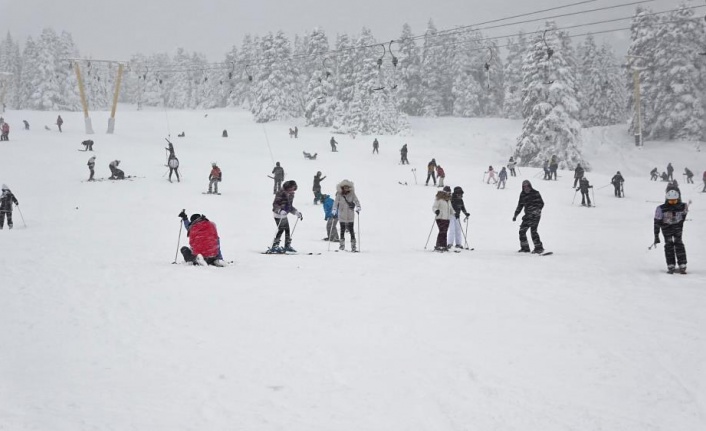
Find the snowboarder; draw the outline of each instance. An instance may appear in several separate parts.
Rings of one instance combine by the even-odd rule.
[[[503,189],[505,188],[506,182],[508,175],[505,167],[502,167],[500,172],[499,175],[499,179],[497,187],[498,189],[502,188]]]
[[[27,120],[23,120],[25,130],[30,130],[30,126]]]
[[[427,169],[428,167],[428,174],[427,176],[425,185],[429,186],[428,185],[430,179],[433,179],[433,182],[436,187],[436,168],[437,164],[434,158],[428,163]]]
[[[56,126],[57,125],[60,132],[62,132],[63,119],[62,119],[61,115],[58,115],[56,122]]]
[[[273,253],[296,252],[296,250],[292,248],[289,224],[287,216],[291,213],[296,216],[299,220],[303,220],[303,215],[293,205],[293,201],[295,193],[298,187],[294,180],[285,181],[280,190],[276,194],[272,206],[275,224],[277,225],[277,232],[268,253]],[[284,248],[279,246],[280,240],[283,232],[285,235],[285,244]]]
[[[489,166],[487,173],[488,174],[488,178],[486,182],[486,184],[489,184],[491,180],[492,180],[494,184],[497,184],[498,181],[497,180],[495,174],[494,168],[491,166]]]
[[[665,255],[668,271],[670,274],[674,272],[678,263],[680,273],[686,274],[687,263],[687,259],[685,247],[682,241],[683,226],[688,210],[688,204],[682,202],[680,193],[675,190],[669,190],[665,196],[665,203],[656,208],[654,219],[654,244],[660,243],[659,233],[661,229],[665,242]]]
[[[512,158],[511,156],[507,164],[507,168],[509,169],[510,173],[511,176],[515,177],[516,175],[515,169],[516,165],[516,161],[515,163],[513,156]]]
[[[659,178],[658,168],[656,166],[654,169],[650,171],[650,180],[653,181],[657,181]]]
[[[586,177],[582,177],[579,181],[579,187],[575,190],[579,191],[580,189],[582,198],[581,205],[591,207],[591,202],[589,194],[589,189],[594,188],[589,183],[588,179]]]
[[[7,185],[2,184],[1,190],[0,201],[0,229],[3,229],[5,218],[7,218],[7,222],[9,229],[13,229],[13,223],[12,216],[13,208],[12,204],[19,206],[19,203],[15,196],[11,191]]]
[[[435,214],[435,220],[439,231],[437,237],[436,244],[434,250],[443,252],[448,250],[450,247],[448,246],[447,239],[450,220],[455,217],[455,213],[451,203],[451,189],[447,185],[443,190],[436,192],[435,201],[432,207],[432,210]]]
[[[90,157],[87,163],[88,168],[90,173],[88,181],[95,181],[94,176],[95,172],[94,167],[95,169],[95,164],[96,156],[91,156],[93,157]]]
[[[313,155],[307,152],[303,151],[303,156],[308,160],[316,160],[317,156],[318,153],[314,153]]]
[[[281,190],[282,184],[285,174],[284,169],[281,167],[280,162],[276,162],[276,166],[274,167],[272,171],[274,183],[273,190],[273,194],[275,194]]]
[[[549,165],[550,173],[550,177],[549,179],[557,180],[557,175],[558,163],[556,155],[552,155],[551,158]]]
[[[454,213],[454,217],[451,218],[447,237],[447,247],[450,248],[454,246],[457,248],[463,248],[463,233],[460,220],[460,213],[463,212],[465,216],[464,221],[468,221],[469,214],[466,209],[463,198],[464,192],[460,186],[455,186],[451,198],[451,203]]]
[[[669,180],[673,180],[673,173],[674,169],[671,163],[672,162],[669,162],[666,169],[667,171],[668,178]]]
[[[378,138],[375,138],[372,145],[373,145],[373,154],[377,153],[378,155],[379,153],[379,143],[377,139]]]
[[[177,180],[179,183],[180,181],[180,176],[178,171],[179,165],[179,161],[177,157],[173,155],[173,151],[168,160],[167,165],[169,168],[169,182],[172,182],[172,173],[176,174]]]
[[[407,159],[408,151],[407,144],[404,144],[400,151],[401,155],[401,163],[402,165],[407,164],[409,164],[408,157]]]
[[[80,143],[84,146],[84,150],[81,151],[93,151],[93,147],[94,141],[92,140],[85,140]]]
[[[207,219],[205,215],[197,214],[192,214],[189,219],[183,210],[179,215],[187,232],[190,247],[185,246],[180,249],[185,261],[195,265],[204,266],[211,265],[221,267],[225,266],[220,249],[220,240],[215,223]]]
[[[9,141],[9,136],[10,128],[9,123],[5,122],[3,122],[1,127],[0,128],[1,131],[0,140],[5,141]]]
[[[533,243],[535,248],[532,253],[542,254],[544,250],[540,237],[537,230],[541,218],[541,214],[544,204],[540,193],[532,188],[531,182],[525,179],[522,183],[522,191],[519,198],[517,207],[512,220],[514,222],[524,207],[524,214],[519,230],[520,248],[519,252],[530,252],[529,244],[526,234],[527,230],[530,229]]]
[[[574,181],[573,188],[576,188],[578,183],[579,182],[581,178],[583,178],[585,171],[581,164],[577,164],[577,165],[574,172]]]
[[[185,137],[185,133],[183,130],[181,133],[176,136],[180,137]]]
[[[437,165],[436,170],[436,172],[438,180],[438,187],[444,187],[445,172],[443,168],[439,165]]]
[[[340,239],[339,250],[345,250],[345,233],[347,230],[350,234],[351,251],[357,252],[357,242],[354,227],[355,214],[361,211],[360,203],[355,192],[354,183],[346,179],[336,185],[337,191],[332,213],[333,217],[337,217],[340,224]]]
[[[119,164],[120,164],[120,160],[115,160],[109,163],[109,168],[111,172],[111,177],[110,175],[109,179],[115,179],[120,180],[125,179],[125,176],[124,171],[118,168]]]
[[[337,147],[338,143],[333,136],[332,136],[330,140],[331,150],[333,152],[337,152]]]
[[[338,242],[340,241],[336,224],[337,226],[338,218],[333,216],[332,212],[334,204],[334,199],[327,194],[323,194],[322,197],[323,209],[325,214],[326,226],[326,236],[324,239],[325,241]]]
[[[209,175],[209,181],[208,194],[213,194],[211,193],[219,194],[218,189],[218,183],[222,181],[222,170],[218,167],[216,162],[212,162],[212,168]]]
[[[611,183],[614,187],[614,195],[617,197],[624,197],[623,187],[624,179],[620,172],[621,171],[617,171],[616,175],[612,176]]]
[[[323,204],[323,199],[321,193],[321,182],[327,177],[322,175],[321,171],[318,171],[314,177],[313,182],[313,188],[312,188],[314,195],[314,205],[318,204],[320,200]]]
[[[693,177],[694,175],[692,171],[685,167],[685,171],[684,175],[686,176],[686,180],[688,184],[693,184]]]

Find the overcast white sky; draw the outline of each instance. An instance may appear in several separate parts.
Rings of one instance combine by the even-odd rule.
[[[430,17],[439,29],[451,28],[578,2],[579,0],[441,0],[430,1],[410,0],[299,0],[188,0],[0,0],[0,30],[2,37],[8,32],[23,44],[27,36],[38,36],[44,27],[51,27],[58,31],[65,30],[72,34],[82,56],[103,59],[125,60],[134,53],[175,52],[177,47],[203,53],[212,61],[220,61],[232,45],[240,46],[244,34],[263,34],[269,31],[283,30],[291,37],[317,26],[323,27],[332,42],[337,33],[357,34],[363,26],[370,28],[379,41],[397,39],[405,22],[410,24],[415,35],[423,33]],[[555,20],[560,27],[605,19],[626,17],[633,14],[635,6],[621,8]],[[627,3],[632,0],[598,0],[591,3],[534,16],[525,19]],[[627,48],[628,31],[597,36],[598,40],[614,41],[619,55]],[[532,31],[539,24],[531,23],[486,31],[486,35],[503,35],[516,32],[520,28]],[[629,26],[629,20],[569,31],[574,34]],[[644,4],[656,11],[675,8],[680,0],[655,0]],[[706,5],[703,1],[692,1],[691,5]],[[702,8],[697,14],[705,14]]]

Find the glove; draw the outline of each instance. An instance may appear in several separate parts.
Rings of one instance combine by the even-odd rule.
[[[655,236],[654,240],[654,244],[659,244],[661,242],[659,236]]]
[[[515,216],[517,215],[513,216],[512,221],[515,222],[516,221],[516,217],[518,216]]]
[[[183,209],[182,212],[180,212],[178,216],[183,219],[189,218],[187,216],[187,215]]]
[[[464,223],[465,222],[469,219],[470,214],[469,213],[465,213]]]
[[[436,215],[438,216],[440,214],[440,210],[437,209],[435,212]]]
[[[361,207],[359,206],[358,205],[355,209],[355,210],[358,214],[361,210]]]
[[[333,218],[337,218],[337,209],[332,209],[331,214]]]
[[[460,213],[455,213],[454,215],[456,219],[459,219],[460,217]]]
[[[282,209],[279,213],[280,215],[285,216],[287,215],[287,211],[283,210]]]
[[[303,220],[303,215],[300,211],[299,213],[298,211],[297,216],[300,219],[298,220]]]

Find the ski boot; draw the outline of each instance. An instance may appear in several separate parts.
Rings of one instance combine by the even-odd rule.
[[[527,247],[523,247],[525,246],[521,247],[518,251],[518,253],[529,253],[530,251],[531,250]]]
[[[201,254],[197,254],[194,259],[194,265],[201,266],[206,266],[208,265],[206,261],[202,255]]]
[[[544,253],[545,250],[544,249],[540,247],[536,247],[532,252],[532,254],[540,254]]]
[[[340,251],[344,251],[345,249],[345,243],[343,239],[341,239],[339,245],[339,249]]]
[[[686,265],[681,265],[680,264],[679,269],[680,274],[687,274],[687,269]]]
[[[298,252],[296,250],[292,248],[290,244],[286,244],[284,248],[284,252],[289,252],[294,253]]]
[[[674,274],[675,270],[675,265],[668,265],[667,273],[670,274]]]

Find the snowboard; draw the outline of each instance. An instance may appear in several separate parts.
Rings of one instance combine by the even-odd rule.
[[[209,195],[209,194],[214,195],[221,195],[221,194],[219,191],[218,193],[212,192],[211,193],[207,192],[202,192],[202,194]]]

